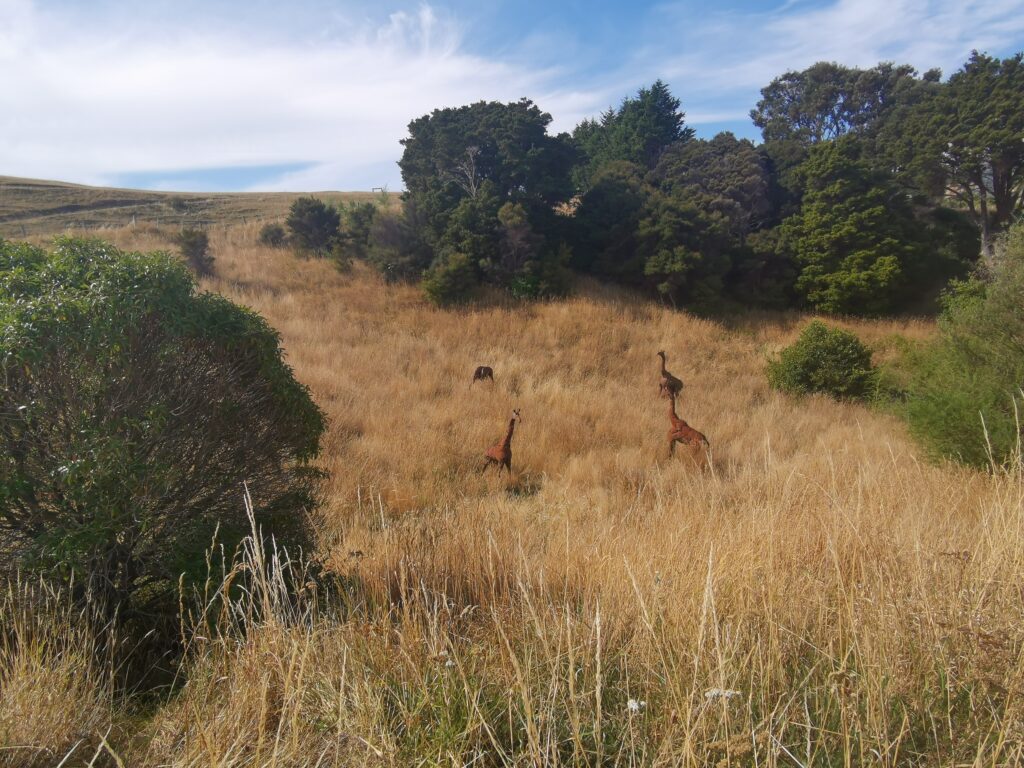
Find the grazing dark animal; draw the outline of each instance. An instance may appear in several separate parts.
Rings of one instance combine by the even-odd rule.
[[[489,366],[479,366],[474,370],[473,378],[471,382],[471,386],[478,381],[482,381],[488,379],[494,384],[493,369]]]
[[[689,426],[686,421],[678,417],[675,406],[675,396],[670,397],[669,417],[672,426],[668,432],[669,450],[669,456],[674,455],[674,449],[677,442],[691,449],[696,459],[698,450],[706,451],[710,445],[705,435]]]
[[[512,457],[511,444],[516,422],[521,420],[519,409],[514,409],[512,414],[506,434],[502,441],[489,448],[485,453],[485,461],[482,471],[492,466],[497,467],[500,475],[500,470],[503,466],[508,472],[510,478]]]
[[[660,370],[661,378],[659,386],[659,394],[663,397],[675,397],[681,392],[684,386],[683,382],[666,369],[666,356],[664,351],[660,351],[656,354],[661,358],[661,366]]]

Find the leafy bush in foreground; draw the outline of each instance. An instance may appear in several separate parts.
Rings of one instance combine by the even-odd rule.
[[[872,390],[877,376],[871,361],[871,352],[854,334],[839,328],[832,328],[819,321],[814,321],[805,328],[796,342],[782,351],[778,358],[768,364],[767,374],[770,385],[774,388],[793,394],[823,393],[839,399],[866,397]]]
[[[325,420],[283,360],[278,336],[260,316],[216,295],[197,292],[193,278],[177,259],[165,253],[126,253],[98,240],[61,239],[50,253],[30,245],[0,241],[0,532],[9,565],[65,580],[74,572],[79,596],[88,596],[126,618],[153,619],[178,610],[173,594],[181,574],[205,573],[204,556],[215,530],[228,546],[249,528],[242,502],[244,482],[248,484],[260,513],[257,522],[283,542],[302,543],[305,530],[303,510],[313,504],[319,473],[308,464],[317,454]]]
[[[1018,223],[1003,240],[989,280],[976,279],[956,284],[946,297],[940,337],[914,357],[907,412],[911,428],[935,456],[955,458],[974,465],[1012,461],[1018,455],[1024,411],[1024,245],[1024,225]]]

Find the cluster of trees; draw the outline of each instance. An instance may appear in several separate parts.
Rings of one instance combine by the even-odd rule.
[[[469,296],[480,283],[501,286],[517,296],[532,297],[561,293],[566,289],[568,253],[556,207],[572,197],[571,174],[578,158],[568,134],[549,136],[547,129],[552,117],[525,99],[509,104],[481,102],[459,108],[439,110],[411,122],[400,166],[406,188],[403,211],[377,218],[368,234],[368,258],[390,280],[422,280],[427,296],[439,303],[450,303]]]
[[[929,307],[949,280],[966,275],[980,255],[990,260],[994,239],[1021,209],[1024,185],[1024,66],[1019,55],[1002,60],[976,53],[950,79],[887,63],[863,70],[826,62],[780,76],[767,86],[751,116],[765,139],[759,146],[726,133],[698,140],[668,86],[660,80],[568,134],[548,134],[551,118],[528,99],[509,104],[485,102],[433,112],[410,123],[400,167],[406,187],[403,210],[375,216],[367,224],[359,251],[389,279],[421,281],[429,297],[442,304],[468,297],[480,284],[494,284],[524,298],[564,292],[569,268],[648,289],[695,308],[733,303],[807,307],[825,312],[873,314]]]
[[[380,210],[387,207],[388,198],[385,192],[377,201],[352,201],[332,205],[312,196],[298,197],[292,204],[284,224],[269,222],[262,227],[259,236],[259,242],[267,247],[278,248],[289,246],[304,257],[330,257],[344,265],[352,257],[364,257],[371,225]]]

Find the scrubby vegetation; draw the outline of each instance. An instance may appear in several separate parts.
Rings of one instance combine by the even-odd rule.
[[[938,339],[919,350],[912,360],[907,410],[912,427],[934,456],[958,458],[976,465],[1019,464],[1024,433],[1024,223],[1013,228],[996,246],[996,257],[989,273],[955,285],[946,296]]]
[[[183,258],[196,274],[200,276],[207,276],[213,273],[214,258],[209,254],[209,241],[207,233],[201,230],[185,228],[181,230],[174,238],[174,242],[178,247]]]
[[[287,241],[287,233],[285,229],[281,224],[273,223],[267,223],[260,229],[259,240],[260,244],[271,247],[283,247]]]
[[[306,511],[311,511],[318,473],[308,465],[318,452],[323,416],[282,360],[278,335],[260,317],[217,295],[197,292],[193,278],[179,262],[165,253],[126,253],[98,240],[60,239],[51,251],[0,241],[0,379],[0,534],[7,575],[16,571],[74,584],[73,595],[149,630],[178,613],[177,591],[205,575],[206,553],[215,538],[230,549],[250,528],[237,500],[246,482],[257,503],[258,521],[286,547],[305,543]]]
[[[819,321],[814,321],[805,328],[796,342],[782,350],[778,358],[770,361],[767,370],[768,381],[774,388],[793,394],[823,393],[836,398],[865,398],[871,394],[876,380],[876,373],[871,361],[871,351],[852,333],[839,328],[832,328]]]
[[[323,256],[330,251],[337,241],[341,218],[337,210],[317,198],[309,197],[300,197],[292,203],[286,222],[291,243],[300,253],[317,256]]]

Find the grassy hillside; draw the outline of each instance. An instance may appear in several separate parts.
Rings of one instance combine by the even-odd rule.
[[[569,301],[514,306],[497,303],[449,313],[429,307],[415,288],[389,286],[357,266],[352,273],[256,245],[257,223],[212,228],[216,276],[205,285],[257,310],[281,331],[290,363],[331,419],[322,462],[331,473],[317,554],[343,579],[326,600],[314,600],[314,585],[292,601],[270,591],[240,601],[237,613],[188,638],[187,686],[153,706],[121,698],[88,652],[89,638],[67,639],[66,619],[19,614],[12,596],[0,616],[33,639],[0,654],[0,737],[62,757],[78,740],[94,749],[102,735],[129,765],[664,765],[1011,765],[1022,759],[1024,611],[1024,488],[1021,479],[923,463],[900,422],[867,408],[813,397],[799,402],[768,390],[763,372],[766,356],[795,337],[806,316],[750,316],[727,323],[704,320],[586,282]],[[680,414],[710,438],[713,461],[705,468],[684,455],[668,460],[666,402],[657,398],[658,349],[667,350],[669,369],[685,381]],[[512,480],[480,472],[483,451],[502,436],[511,408],[521,408]],[[923,339],[932,327],[920,321],[881,321],[850,324],[883,355],[893,334]],[[106,233],[122,248],[166,247],[159,231],[124,228]],[[496,384],[469,385],[478,364],[494,365]]]
[[[0,176],[0,237],[15,238],[62,232],[69,228],[82,229],[110,228],[143,223],[174,227],[246,222],[261,219],[283,219],[298,193],[175,193],[92,187],[65,183]],[[323,192],[314,194],[324,200],[373,200],[377,194],[366,192]]]

